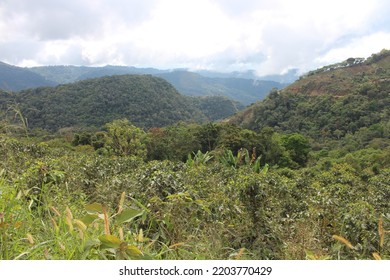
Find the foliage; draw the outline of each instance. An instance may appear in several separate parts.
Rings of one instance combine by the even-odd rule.
[[[107,130],[105,147],[111,152],[112,151],[115,155],[122,156],[136,156],[142,158],[146,158],[146,147],[145,143],[146,135],[141,129],[135,126],[130,124],[128,120],[124,119],[122,120],[116,120],[106,125]]]
[[[386,105],[388,94],[381,94],[386,82],[370,85],[371,81],[368,77],[353,94],[336,97],[273,91],[265,102],[252,107],[242,115],[243,127],[228,122],[199,124],[182,122],[164,127],[153,127],[146,132],[125,119],[112,120],[102,129],[63,128],[57,135],[37,130],[30,130],[22,111],[17,107],[12,113],[18,116],[22,130],[10,130],[10,119],[8,114],[2,114],[0,144],[0,259],[295,259],[390,259],[390,167],[389,116]],[[373,67],[384,67],[376,74],[382,77],[388,56],[385,52],[365,63],[350,59],[346,62],[353,65],[330,71],[349,71]],[[307,83],[306,90],[316,89],[315,83]],[[311,74],[311,79],[328,73]],[[10,93],[1,93],[3,98],[10,98]],[[158,87],[164,87],[163,83],[156,81]]]
[[[143,76],[130,75],[126,76],[117,76],[88,80],[66,85],[61,85],[53,88],[49,87],[25,90],[8,96],[1,96],[0,102],[13,102],[19,104],[24,117],[28,119],[30,128],[41,128],[53,131],[66,127],[83,127],[92,126],[99,127],[116,119],[127,118],[133,123],[141,127],[165,126],[180,121],[188,121],[192,120],[200,122],[207,119],[200,110],[192,106],[191,102],[177,92],[172,86],[162,79],[150,76]]]
[[[372,259],[375,252],[382,260],[390,257],[388,232],[390,221],[388,215],[390,197],[389,164],[383,161],[375,172],[363,165],[351,164],[349,157],[334,159],[325,170],[320,163],[309,168],[289,169],[261,164],[262,156],[244,149],[235,154],[227,149],[225,153],[198,151],[187,159],[187,163],[168,161],[145,161],[133,156],[123,156],[100,155],[90,150],[80,150],[61,145],[52,146],[29,139],[17,139],[4,135],[0,142],[3,160],[0,164],[0,217],[1,259],[224,259],[235,258],[239,252],[244,252],[241,258],[256,259],[298,259],[313,258],[348,259]],[[350,249],[340,241],[333,239],[333,235],[342,237],[352,244],[354,249]],[[364,160],[366,153],[354,154],[355,161]],[[131,128],[129,123],[122,120],[111,124],[118,125]]]

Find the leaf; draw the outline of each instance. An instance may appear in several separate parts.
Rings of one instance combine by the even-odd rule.
[[[99,216],[95,214],[88,214],[84,216],[80,219],[86,226],[87,226],[94,222],[95,220],[99,218]]]
[[[103,246],[110,248],[115,248],[115,249],[119,248],[122,242],[120,239],[112,235],[103,235],[98,237]]]
[[[85,206],[87,207],[85,207],[88,213],[92,214],[96,214],[101,213],[103,212],[103,208],[102,204],[98,203],[94,203],[90,204]]]
[[[136,246],[132,245],[128,245],[126,249],[126,253],[130,255],[131,256],[142,256],[143,254]]]
[[[143,213],[143,211],[142,210],[130,209],[124,209],[116,218],[117,222],[120,223],[124,223],[129,222],[134,219],[134,218],[142,215]]]

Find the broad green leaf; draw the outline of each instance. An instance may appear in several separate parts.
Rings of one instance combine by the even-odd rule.
[[[87,226],[94,222],[95,220],[99,218],[98,215],[94,214],[88,214],[84,216],[80,219],[80,220]]]
[[[112,235],[101,235],[103,236],[99,236],[99,240],[100,240],[103,246],[110,248],[115,248],[115,249],[119,248],[122,242],[120,239]]]
[[[142,256],[143,254],[136,246],[132,245],[128,245],[126,249],[126,253],[130,255],[131,256]]]
[[[120,223],[124,223],[129,222],[134,219],[134,218],[142,215],[144,211],[132,209],[124,209],[116,218],[117,222]]]
[[[85,206],[87,207],[85,207],[88,213],[95,214],[104,212],[103,211],[103,206],[99,203],[94,203],[90,204]]]

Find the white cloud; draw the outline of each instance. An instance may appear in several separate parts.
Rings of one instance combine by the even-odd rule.
[[[354,0],[323,0],[319,1],[305,0],[271,0],[267,1],[245,0],[150,0],[146,1],[128,0],[72,0],[62,1],[40,0],[13,0],[0,3],[0,60],[20,65],[43,64],[62,64],[93,65],[114,64],[170,68],[174,67],[205,68],[222,71],[255,69],[259,74],[280,73],[290,68],[300,68],[303,72],[336,60],[343,60],[351,56],[367,56],[376,51],[390,47],[388,36],[390,32],[390,22],[387,12],[390,8],[390,3],[385,0],[360,1]]]
[[[390,32],[379,32],[362,37],[353,39],[348,44],[338,48],[334,48],[329,51],[324,55],[317,58],[316,62],[323,65],[326,64],[330,64],[343,61],[350,57],[368,57],[373,53],[377,53],[381,51],[384,47],[382,46],[390,46]]]

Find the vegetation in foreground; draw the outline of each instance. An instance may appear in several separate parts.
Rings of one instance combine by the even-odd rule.
[[[336,149],[327,153],[313,151],[305,137],[297,133],[282,135],[269,130],[257,133],[227,124],[177,125],[146,133],[123,119],[107,124],[105,131],[73,135],[72,144],[63,137],[47,140],[2,134],[0,144],[2,159],[0,166],[0,259],[374,259],[386,259],[390,257],[390,215],[389,211],[390,189],[389,147],[382,149],[365,148],[351,153],[343,153]],[[245,145],[257,147],[251,150]]]

